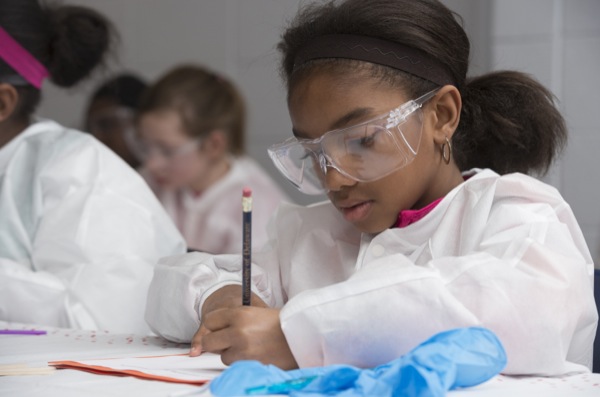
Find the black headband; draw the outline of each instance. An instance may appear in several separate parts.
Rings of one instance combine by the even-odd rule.
[[[342,58],[363,61],[386,66],[412,74],[442,86],[448,84],[454,84],[451,75],[442,64],[421,50],[390,41],[367,36],[344,34],[332,34],[318,37],[310,41],[299,50],[294,61],[294,70],[310,60],[326,58]]]

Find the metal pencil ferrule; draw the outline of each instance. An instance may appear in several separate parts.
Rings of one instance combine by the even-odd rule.
[[[242,200],[242,206],[243,212],[250,212],[252,209],[252,197],[243,197]]]

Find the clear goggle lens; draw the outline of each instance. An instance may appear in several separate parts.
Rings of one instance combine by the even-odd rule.
[[[325,185],[325,176],[328,168],[333,168],[348,178],[361,182],[370,182],[384,177],[410,163],[415,157],[418,151],[422,132],[422,123],[421,110],[422,104],[432,97],[438,90],[434,90],[415,100],[410,101],[384,115],[352,127],[328,132],[316,140],[290,138],[282,143],[271,146],[268,151],[272,160],[280,172],[295,186],[305,194],[317,195],[327,192]]]

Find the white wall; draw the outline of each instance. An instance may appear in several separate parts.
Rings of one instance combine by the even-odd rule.
[[[298,193],[274,168],[266,152],[267,147],[290,136],[291,130],[283,86],[278,73],[278,55],[275,48],[283,27],[305,1],[300,0],[68,0],[68,4],[80,4],[90,6],[104,13],[117,27],[121,37],[119,50],[109,68],[81,86],[66,93],[46,82],[40,114],[57,120],[66,125],[77,127],[81,126],[87,98],[98,81],[115,71],[128,70],[135,71],[152,81],[171,67],[182,62],[199,62],[225,74],[237,83],[247,100],[249,109],[248,152],[266,168],[296,202],[306,204],[318,199]],[[446,3],[463,15],[467,30],[475,32],[473,42],[474,49],[473,68],[479,72],[488,68],[486,19],[481,17],[489,7],[485,3],[474,3],[470,0],[447,0]]]
[[[265,150],[271,144],[286,139],[292,133],[286,106],[284,89],[278,74],[278,59],[275,48],[282,26],[295,14],[300,0],[178,0],[174,1],[150,0],[68,0],[68,4],[83,4],[99,10],[115,23],[120,33],[121,41],[116,61],[112,62],[109,69],[80,87],[67,92],[45,83],[44,96],[39,113],[71,126],[80,127],[88,97],[98,81],[115,71],[129,70],[137,72],[148,79],[154,80],[173,66],[183,62],[202,63],[230,77],[239,87],[247,100],[249,113],[248,138],[248,152],[264,166],[290,195],[294,201],[304,204],[317,200],[299,193],[275,170]]]
[[[600,42],[600,0],[492,0],[491,69],[517,69],[531,74],[552,90],[557,97],[560,108],[566,119],[570,134],[568,147],[546,180],[558,188],[570,204],[580,224],[597,267],[600,268],[600,179],[597,174],[600,169],[600,140],[598,114],[600,103]]]
[[[600,0],[444,0],[445,4],[463,16],[465,28],[472,42],[471,74],[477,75],[492,69],[516,69],[531,73],[556,94],[571,132],[569,145],[563,157],[545,180],[559,188],[572,207],[581,225],[596,262],[600,263],[600,190],[597,173],[600,168],[598,122],[595,117],[600,101],[600,23]],[[266,153],[266,146],[289,137],[291,129],[285,101],[285,94],[277,71],[278,59],[275,47],[282,28],[305,0],[68,0],[68,2],[88,5],[105,13],[118,27],[123,41],[116,60],[108,71],[133,70],[152,80],[174,65],[183,62],[200,62],[227,75],[238,84],[247,99],[249,110],[249,153],[260,161],[298,203],[308,203],[314,200],[296,192],[274,169]],[[91,82],[70,92],[63,92],[46,83],[40,113],[72,126],[80,126],[87,97],[101,75]]]

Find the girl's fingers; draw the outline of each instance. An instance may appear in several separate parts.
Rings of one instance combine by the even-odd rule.
[[[202,340],[202,351],[209,352],[217,354],[221,354],[225,351],[233,346],[235,339],[233,336],[233,330],[230,328],[226,328],[224,329],[207,333]]]
[[[201,326],[194,336],[191,343],[191,349],[189,354],[192,358],[193,357],[199,356],[202,352],[203,348],[202,343],[204,336],[210,332],[210,331],[203,326],[205,325],[201,325]]]
[[[191,344],[190,356],[194,357],[199,355],[204,351],[209,351],[217,354],[219,351],[211,347],[207,347],[206,340],[205,342],[206,336],[216,331],[221,330],[230,326],[232,311],[228,309],[217,309],[205,315],[202,321],[202,324],[198,331],[193,338]]]
[[[212,332],[231,326],[232,317],[234,314],[234,310],[226,308],[222,309],[218,309],[210,312],[205,315],[202,320],[202,324],[207,330]]]

